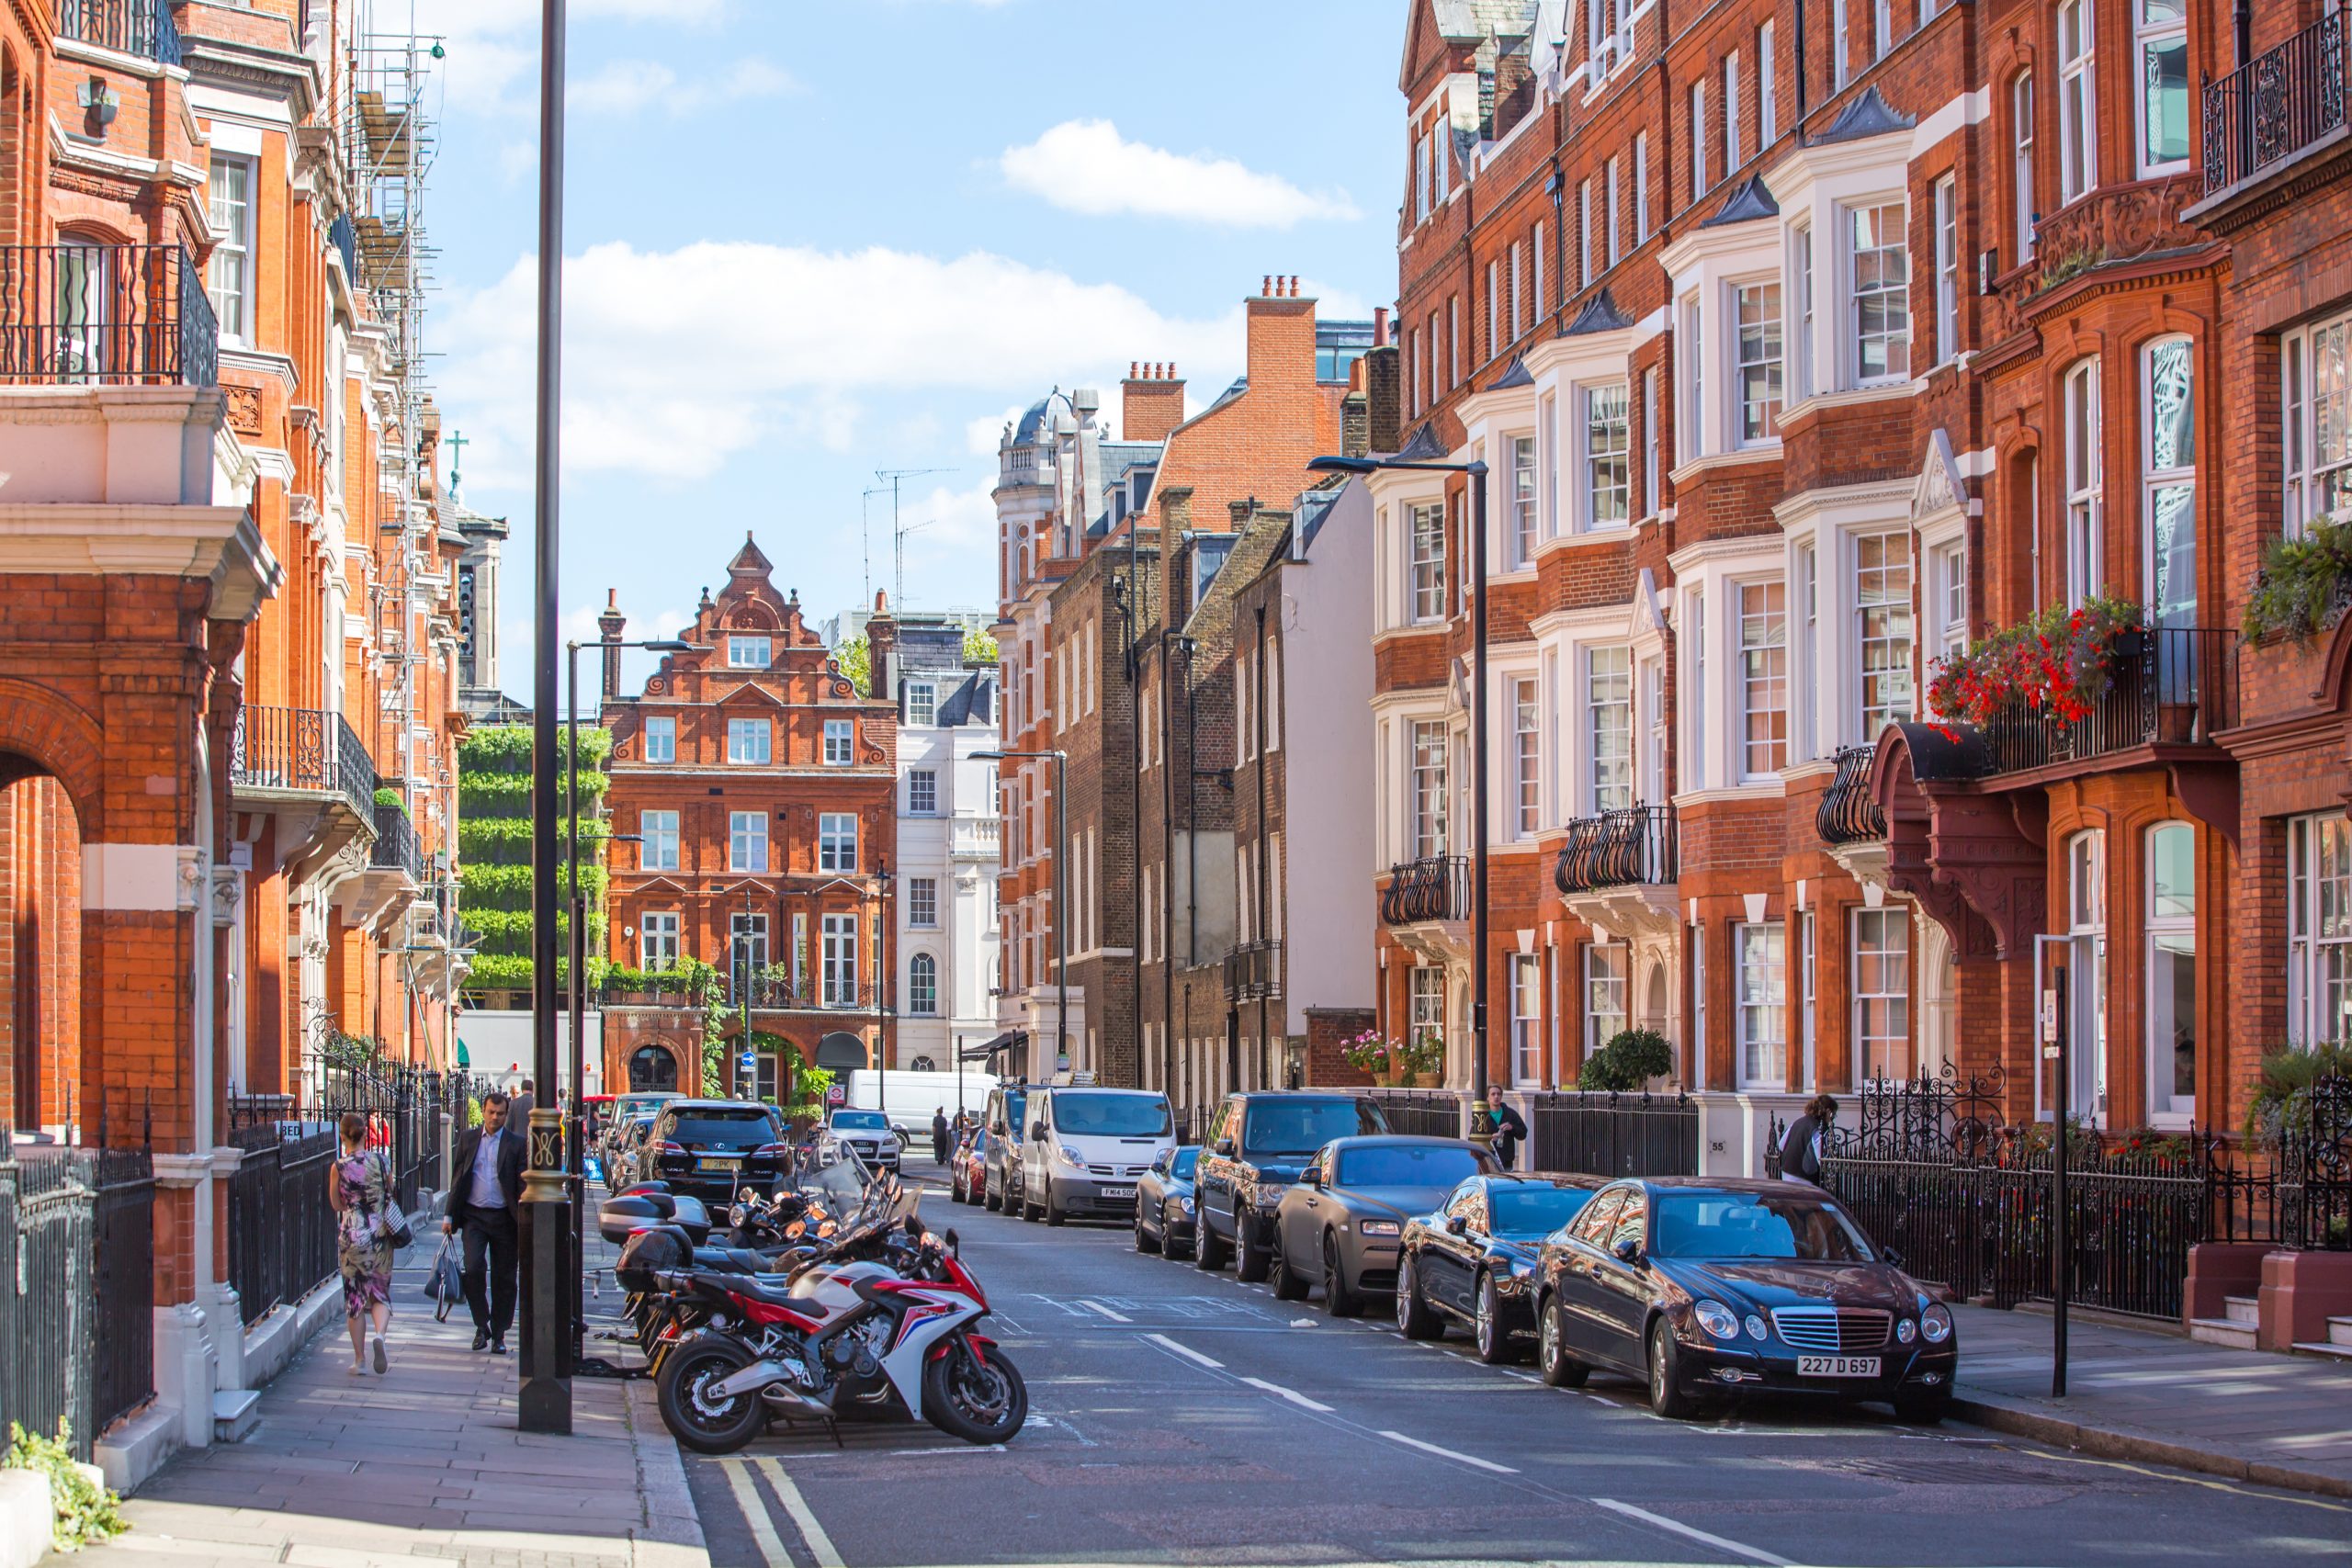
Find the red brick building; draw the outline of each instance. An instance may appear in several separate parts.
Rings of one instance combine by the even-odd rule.
[[[797,597],[774,586],[771,564],[748,536],[716,598],[707,591],[683,638],[701,650],[666,655],[638,694],[619,694],[619,649],[605,651],[603,719],[613,734],[608,816],[618,840],[608,851],[610,960],[618,971],[604,1009],[604,1083],[703,1089],[706,1013],[666,979],[691,960],[720,970],[727,1040],[740,1038],[744,1008],[761,1056],[757,1084],[737,1083],[736,1049],[727,1048],[718,1089],[778,1098],[797,1064],[860,1069],[875,1063],[891,1037],[893,954],[880,950],[894,924],[897,706],[860,694],[802,614]],[[896,626],[879,595],[867,628],[875,691],[891,692]],[[614,608],[599,618],[605,641],[618,642],[627,622]]]

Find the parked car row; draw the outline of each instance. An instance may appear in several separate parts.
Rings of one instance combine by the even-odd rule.
[[[1175,1145],[1173,1116],[1165,1095],[1153,1091],[1105,1089],[1081,1083],[1063,1085],[1001,1085],[990,1091],[980,1122],[959,1140],[949,1158],[951,1196],[958,1202],[973,1202],[1057,1226],[1073,1218],[1126,1221],[1136,1214],[1139,1184]]]

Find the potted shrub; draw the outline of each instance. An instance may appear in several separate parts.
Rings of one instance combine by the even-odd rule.
[[[1442,1035],[1435,1029],[1425,1029],[1405,1047],[1403,1055],[1404,1074],[1401,1081],[1406,1087],[1438,1086],[1442,1080],[1445,1057],[1445,1047]]]
[[[2301,538],[2275,540],[2267,547],[2244,615],[2243,632],[2249,640],[2258,642],[2278,639],[2307,640],[2332,626],[2352,603],[2352,523],[2331,521],[2315,523]]]
[[[1400,1047],[1371,1029],[1344,1042],[1341,1055],[1350,1066],[1369,1074],[1379,1086],[1391,1087],[1396,1082]]]

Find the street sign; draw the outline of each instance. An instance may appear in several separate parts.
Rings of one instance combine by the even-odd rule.
[[[757,1054],[752,1051],[746,1051],[739,1055],[737,1061],[739,1070],[745,1075],[751,1075],[756,1072],[758,1060]]]
[[[2042,1043],[2054,1046],[2057,1039],[2058,1010],[2057,991],[2052,987],[2045,987],[2041,993],[2041,1030]]]
[[[846,1100],[846,1089],[844,1085],[835,1083],[828,1086],[826,1092],[826,1102],[831,1105],[842,1105]]]

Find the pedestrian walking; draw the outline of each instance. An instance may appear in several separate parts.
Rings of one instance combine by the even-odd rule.
[[[368,1332],[371,1325],[373,1371],[380,1374],[388,1370],[387,1333],[390,1313],[390,1281],[394,1246],[383,1222],[390,1194],[390,1168],[381,1149],[370,1146],[368,1119],[350,1111],[339,1119],[340,1151],[329,1173],[329,1201],[338,1219],[338,1255],[353,1359],[349,1371],[356,1376],[368,1371]]]
[[[1838,1102],[1826,1093],[1817,1095],[1789,1125],[1780,1148],[1781,1178],[1785,1181],[1818,1185],[1823,1172],[1821,1155],[1823,1138],[1835,1125]]]
[[[508,1113],[508,1122],[515,1136],[525,1138],[528,1137],[528,1119],[536,1103],[533,1080],[527,1077],[521,1080],[517,1089],[511,1098]]]
[[[943,1106],[935,1108],[932,1129],[935,1162],[944,1165],[948,1157],[951,1137],[949,1123]]]
[[[481,1100],[481,1124],[460,1134],[452,1154],[453,1184],[443,1223],[444,1233],[462,1235],[464,1291],[477,1329],[472,1348],[507,1354],[505,1337],[514,1321],[518,1266],[517,1223],[525,1141],[511,1123],[509,1097],[494,1089]]]
[[[1517,1144],[1528,1136],[1529,1129],[1521,1116],[1507,1103],[1498,1100],[1492,1109],[1496,1127],[1492,1138],[1494,1151],[1500,1168],[1508,1170],[1514,1167]]]

